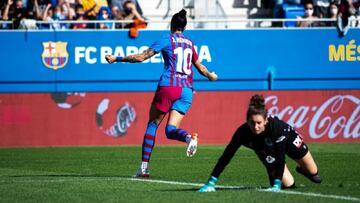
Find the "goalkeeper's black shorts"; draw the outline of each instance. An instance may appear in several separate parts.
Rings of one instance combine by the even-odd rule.
[[[300,159],[304,157],[307,153],[309,150],[308,151],[308,147],[304,142],[302,136],[298,134],[294,131],[292,131],[289,135],[286,145],[286,155],[287,155],[291,158],[297,160],[295,159]]]
[[[290,157],[290,158],[295,160],[303,158],[308,152],[308,147],[304,142],[302,136],[298,134],[294,131],[291,131],[288,138],[286,142],[285,154]],[[262,161],[266,168],[268,172],[276,170],[276,168],[275,170],[276,164],[273,163],[275,162],[269,162],[265,160],[262,160]],[[266,159],[266,156],[261,156],[263,157],[258,157],[261,159]],[[269,155],[275,157],[275,154],[271,155]]]

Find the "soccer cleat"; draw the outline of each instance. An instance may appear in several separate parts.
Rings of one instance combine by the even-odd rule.
[[[316,183],[320,183],[322,182],[322,178],[317,174],[319,173],[317,173],[314,175],[309,174],[303,171],[301,167],[297,166],[296,169],[297,172],[303,175],[313,182]]]
[[[197,191],[202,193],[207,192],[215,192],[216,190],[214,186],[211,186],[206,184],[204,185]]]
[[[267,189],[266,191],[273,192],[280,192],[282,185],[282,183],[280,179],[275,179],[272,187]]]
[[[137,172],[133,177],[137,178],[141,178],[142,177],[146,178],[150,176],[149,172],[147,168],[142,168],[140,167]]]
[[[216,191],[215,187],[216,183],[218,180],[216,177],[212,176],[210,176],[207,183],[206,183],[197,191],[200,192],[214,192]]]
[[[198,140],[198,134],[196,133],[192,133],[191,136],[191,140],[189,141],[186,153],[188,157],[190,157],[194,156],[197,150]]]

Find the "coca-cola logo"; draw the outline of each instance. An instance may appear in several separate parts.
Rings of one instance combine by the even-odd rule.
[[[135,109],[127,103],[125,103],[117,112],[117,119],[116,123],[118,127],[119,134],[123,135],[127,133],[128,128],[130,127],[132,122],[134,122],[136,115]]]
[[[308,125],[308,136],[313,139],[327,138],[332,139],[341,137],[345,139],[359,139],[360,135],[360,99],[352,95],[336,95],[329,98],[323,102],[317,105],[300,105],[296,106],[288,105],[282,108],[279,107],[279,101],[278,96],[272,95],[265,98],[265,102],[268,107],[268,111],[270,115],[275,115],[297,129],[305,129]],[[314,99],[306,100],[305,99],[301,101],[314,102]]]

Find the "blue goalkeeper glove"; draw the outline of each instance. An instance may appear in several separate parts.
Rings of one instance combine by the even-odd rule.
[[[274,183],[272,187],[267,189],[267,191],[274,192],[280,192],[282,183],[280,179],[276,179],[275,178]]]
[[[218,179],[216,177],[212,176],[208,179],[208,182],[201,187],[198,191],[199,192],[214,192],[216,191],[215,188],[216,183]]]

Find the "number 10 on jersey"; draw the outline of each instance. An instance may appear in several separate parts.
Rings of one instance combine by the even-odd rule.
[[[192,53],[193,55],[192,49],[188,48],[183,49],[183,47],[178,47],[174,50],[174,54],[178,55],[177,56],[176,72],[181,73],[183,73],[187,75],[190,75],[192,71],[191,70],[191,65]],[[189,59],[191,60],[188,60]]]

